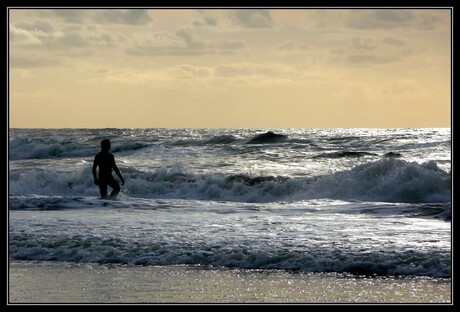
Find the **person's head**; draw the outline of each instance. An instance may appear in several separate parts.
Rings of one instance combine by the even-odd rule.
[[[101,146],[102,150],[109,151],[111,147],[111,144],[109,139],[105,139],[101,141]]]

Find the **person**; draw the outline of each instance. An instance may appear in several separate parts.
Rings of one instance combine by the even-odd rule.
[[[120,191],[120,186],[119,184],[112,175],[112,168],[120,179],[123,186],[124,184],[124,179],[121,174],[115,162],[113,154],[109,153],[111,146],[110,140],[105,139],[101,141],[101,151],[95,156],[92,171],[94,179],[94,183],[99,186],[100,194],[102,198],[106,197],[107,193],[107,186],[110,186],[112,189],[110,196],[115,197]],[[97,166],[100,168],[97,175]]]

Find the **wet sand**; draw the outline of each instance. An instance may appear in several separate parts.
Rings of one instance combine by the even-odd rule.
[[[325,304],[366,303],[380,304],[389,303],[434,303],[451,304],[451,279],[369,277],[355,277],[333,274],[310,274],[279,271],[228,269],[214,269],[184,266],[135,266],[84,264],[61,262],[31,262],[15,261],[9,264],[9,304],[46,303],[69,303],[73,304],[88,303],[167,303],[180,304],[207,303],[211,304],[220,303],[230,304],[235,303],[298,303],[302,304],[315,303]]]

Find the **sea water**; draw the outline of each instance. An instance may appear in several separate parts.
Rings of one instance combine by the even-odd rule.
[[[362,276],[403,276],[450,278],[452,273],[451,260],[452,177],[451,172],[451,129],[9,129],[9,221],[8,251],[10,260],[62,261],[84,263],[139,265],[184,265],[261,270],[276,269],[290,272],[323,273],[335,272]],[[106,138],[110,139],[116,162],[126,182],[116,199],[101,199],[91,171],[95,154],[100,151],[100,141]]]

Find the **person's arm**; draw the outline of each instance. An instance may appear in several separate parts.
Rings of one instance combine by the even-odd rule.
[[[97,176],[97,165],[98,167],[97,155],[94,159],[92,170],[93,178],[94,178],[94,182],[97,186],[99,183]]]
[[[121,181],[121,184],[124,185],[125,181],[124,183],[124,178],[122,176],[120,171],[115,162],[115,160],[113,157],[113,169],[116,174],[117,174]]]

